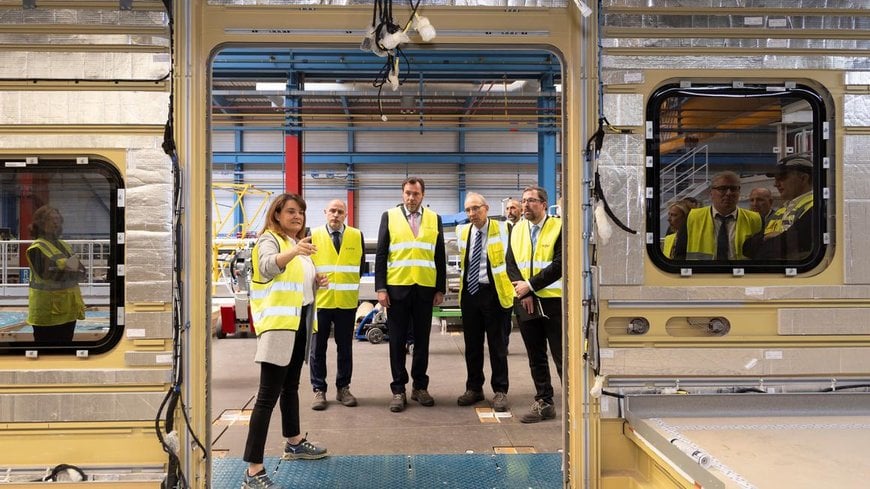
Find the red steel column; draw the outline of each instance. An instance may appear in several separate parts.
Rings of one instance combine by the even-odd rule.
[[[285,192],[294,193],[302,195],[302,148],[301,135],[296,135],[285,133],[285,140],[284,168],[285,174]]]

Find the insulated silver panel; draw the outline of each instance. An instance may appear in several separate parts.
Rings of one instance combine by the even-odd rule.
[[[125,317],[125,336],[130,339],[135,339],[172,338],[172,312],[134,312],[127,310]]]
[[[870,248],[868,244],[870,240],[870,229],[867,225],[870,221],[870,200],[848,201],[844,203],[844,222],[855,224],[844,228],[845,239],[844,248],[844,272],[846,284],[870,284]]]
[[[681,376],[704,375],[721,376],[804,375],[821,374],[828,375],[866,373],[870,370],[870,355],[862,348],[689,348],[659,348],[604,348],[601,357],[601,374],[611,376]]]
[[[795,56],[762,55],[750,56],[703,56],[693,55],[671,56],[623,56],[605,55],[602,59],[602,67],[606,69],[728,69],[820,69],[863,70],[870,69],[870,57],[864,56],[813,56],[809,57]],[[621,44],[629,40],[620,40]],[[612,41],[607,44],[613,45]],[[677,46],[666,46],[670,48]]]
[[[614,234],[606,245],[599,244],[599,259],[598,263],[602,284],[641,284],[643,280],[644,240],[643,208],[644,204],[644,137],[640,135],[606,135],[598,163],[604,193],[614,213],[628,226],[638,231],[638,235],[630,235],[612,224]]]
[[[643,96],[640,94],[605,94],[603,98],[604,114],[610,123],[617,126],[642,126],[644,122],[644,116]]]
[[[847,127],[870,127],[870,95],[850,95],[848,94],[844,96],[844,115],[843,124]]]
[[[65,125],[84,124],[128,124],[132,125],[153,124],[163,124],[166,120],[168,108],[168,94],[151,92],[49,91],[2,91],[0,95],[0,106],[9,107],[0,113],[0,124],[61,124]]]
[[[165,394],[160,392],[105,393],[98,392],[82,393],[34,394],[24,394],[0,396],[0,422],[18,423],[37,422],[146,421],[152,421]]]
[[[168,351],[127,351],[125,354],[125,362],[128,367],[140,367],[171,366],[172,362],[172,352]]]
[[[34,150],[45,148],[126,148],[130,149],[139,148],[158,148],[163,140],[162,136],[101,135],[97,134],[51,134],[29,135],[11,135],[7,134],[0,138],[0,148],[4,149],[9,148],[26,148]],[[4,109],[0,103],[0,110]]]
[[[870,315],[870,308],[802,308],[786,309],[778,309],[779,322],[778,333],[782,335],[870,335],[870,323],[867,319]]]
[[[646,10],[653,8],[683,8],[687,10],[709,7],[713,7],[725,9],[730,8],[744,8],[750,6],[754,8],[773,8],[780,9],[784,7],[789,7],[793,9],[810,8],[828,8],[833,9],[856,8],[867,8],[866,0],[753,0],[749,2],[745,0],[693,0],[689,3],[685,0],[603,0],[603,7],[633,7]]]
[[[61,370],[22,370],[0,371],[0,384],[22,386],[40,384],[75,385],[115,385],[124,384],[131,385],[135,384],[142,385],[160,385],[171,381],[171,373],[168,369],[164,370],[154,369],[110,369],[80,370],[65,369]]]
[[[849,72],[845,74],[845,83],[848,85],[870,85],[870,71],[865,71],[863,72]]]
[[[611,307],[620,303],[635,303],[648,302],[652,305],[668,307],[683,302],[725,302],[744,303],[777,300],[798,300],[856,298],[867,297],[870,292],[870,287],[816,286],[804,285],[756,287],[743,285],[744,278],[732,277],[717,286],[698,287],[690,284],[691,279],[687,279],[685,287],[664,286],[624,287],[613,286],[601,288],[600,299],[614,301]]]

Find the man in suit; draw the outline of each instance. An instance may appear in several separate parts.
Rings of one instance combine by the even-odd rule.
[[[756,212],[761,216],[762,222],[762,229],[764,229],[774,213],[773,204],[773,198],[770,190],[764,187],[757,187],[752,190],[749,195],[750,209]]]
[[[509,224],[509,227],[511,227],[519,221],[521,217],[522,211],[522,204],[518,200],[511,198],[506,202],[505,209],[505,216],[506,220]]]
[[[380,305],[387,309],[387,326],[389,334],[392,397],[389,407],[391,412],[402,412],[407,404],[405,387],[409,379],[405,364],[406,346],[409,330],[413,333],[414,343],[411,371],[413,381],[411,398],[424,406],[434,406],[434,400],[428,392],[429,378],[427,374],[432,308],[442,303],[446,287],[446,257],[441,217],[436,213],[422,207],[425,191],[425,183],[420,177],[407,177],[402,185],[403,204],[384,212],[380,224],[375,265],[375,285]]]
[[[485,378],[483,369],[484,357],[484,336],[488,343],[491,371],[491,386],[494,393],[492,404],[494,411],[503,412],[507,410],[508,366],[503,325],[509,319],[514,297],[514,290],[507,273],[505,259],[508,242],[507,223],[488,218],[489,205],[481,194],[469,192],[465,200],[465,211],[471,223],[457,230],[457,238],[460,254],[461,273],[460,288],[460,304],[462,315],[467,375],[466,391],[456,399],[459,406],[468,406],[484,400],[483,387]]]
[[[553,390],[547,353],[548,345],[561,382],[562,374],[562,308],[561,304],[562,290],[562,227],[560,217],[547,217],[548,199],[546,190],[536,186],[524,188],[522,200],[524,219],[512,228],[506,267],[521,306],[530,314],[536,313],[535,301],[540,301],[543,316],[520,322],[520,331],[527,351],[531,373],[536,389],[535,400],[529,412],[519,419],[524,423],[535,423],[556,417],[553,399]]]
[[[710,187],[711,205],[690,210],[685,225],[685,232],[678,231],[674,247],[674,259],[718,261],[723,262],[748,259],[743,252],[743,243],[752,235],[762,230],[761,217],[757,212],[737,207],[741,186],[740,176],[730,171],[723,171],[713,176]]]
[[[312,256],[317,272],[327,275],[329,286],[325,289],[318,290],[316,298],[318,331],[314,336],[314,343],[309,361],[311,382],[314,392],[314,399],[311,406],[313,410],[322,410],[327,408],[326,355],[331,330],[334,325],[334,339],[337,351],[336,400],[345,406],[352,407],[357,405],[357,400],[349,390],[353,368],[352,348],[356,311],[358,304],[360,278],[365,264],[364,238],[360,230],[346,225],[347,207],[343,201],[337,199],[330,201],[324,210],[327,220],[326,225],[315,228],[312,232],[312,242],[319,251]]]

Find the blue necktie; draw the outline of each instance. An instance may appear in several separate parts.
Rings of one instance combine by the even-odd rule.
[[[473,295],[477,293],[479,289],[479,272],[482,254],[482,244],[483,238],[482,233],[479,229],[475,236],[475,241],[469,262],[466,276],[467,278],[468,290],[469,294]]]

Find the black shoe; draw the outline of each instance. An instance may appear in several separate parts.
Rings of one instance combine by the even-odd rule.
[[[536,400],[532,405],[529,412],[523,415],[519,420],[523,423],[535,423],[555,418],[555,409],[553,405],[542,400]]]
[[[457,398],[457,404],[460,406],[467,406],[472,405],[476,403],[485,399],[483,392],[479,391],[468,390]]]
[[[435,401],[426,389],[412,389],[411,399],[418,402],[423,406],[430,407],[434,405]]]
[[[397,394],[393,394],[392,398],[389,404],[389,410],[395,413],[402,412],[405,408],[407,402],[405,393],[401,393]]]

